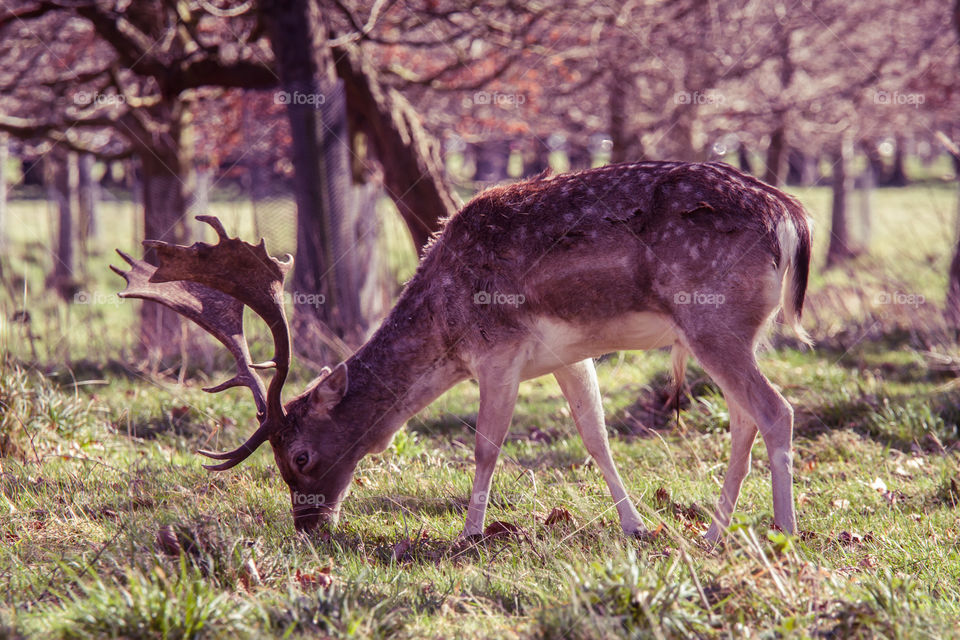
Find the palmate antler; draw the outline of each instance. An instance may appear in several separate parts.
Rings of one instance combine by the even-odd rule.
[[[159,263],[157,267],[133,258],[118,250],[118,254],[132,267],[127,271],[111,266],[128,284],[119,296],[145,299],[165,305],[199,325],[226,346],[236,360],[237,373],[229,380],[204,390],[213,393],[237,386],[246,386],[252,391],[257,408],[260,426],[241,446],[232,451],[220,453],[201,450],[200,454],[225,462],[205,467],[212,470],[226,470],[242,462],[283,425],[285,417],[281,399],[282,388],[288,374],[290,361],[290,336],[283,304],[283,281],[293,262],[291,255],[284,262],[268,255],[263,240],[257,246],[228,236],[218,218],[211,216],[196,217],[212,226],[220,239],[215,246],[200,242],[185,246],[150,240],[144,241],[144,246],[156,248]],[[244,305],[248,306],[267,323],[273,336],[274,355],[271,361],[254,365],[251,359],[242,323]],[[266,392],[262,380],[254,370],[276,367],[276,371]]]

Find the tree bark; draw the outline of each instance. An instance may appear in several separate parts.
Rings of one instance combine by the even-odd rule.
[[[419,116],[400,93],[380,83],[375,69],[368,64],[353,45],[345,45],[332,50],[337,74],[345,83],[351,132],[364,132],[383,170],[384,185],[409,230],[419,253],[439,226],[441,220],[456,213],[460,203],[445,183],[439,142],[423,128]]]
[[[953,325],[955,331],[960,335],[960,150],[954,141],[953,148],[949,149],[953,160],[957,185],[958,207],[957,207],[955,247],[948,276],[948,289],[946,303],[946,320]],[[956,34],[960,37],[960,0],[955,0],[953,8],[953,24]],[[957,140],[958,129],[955,125],[953,131],[954,135],[953,140]]]
[[[188,241],[189,235],[185,215],[185,198],[179,158],[168,156],[160,159],[152,153],[140,154],[144,216],[144,238],[182,244]],[[173,359],[181,355],[181,320],[178,314],[162,305],[144,300],[141,306],[140,317],[140,337],[142,354],[153,366],[170,365]],[[156,252],[152,248],[145,251],[145,260],[151,264],[157,264]]]
[[[857,244],[858,253],[868,251],[872,234],[872,195],[877,182],[874,166],[868,162],[864,172],[858,177],[859,205],[858,209],[860,234]]]
[[[58,213],[57,241],[51,283],[61,297],[66,300],[71,300],[76,292],[77,283],[74,277],[74,265],[73,208],[76,184],[76,156],[72,153],[51,153],[48,157],[51,162],[50,171],[49,196],[56,206]]]
[[[947,320],[960,336],[960,153],[951,153],[955,171],[955,177],[957,184],[957,208],[955,228],[955,246],[948,274],[948,285],[945,314]],[[958,0],[957,5],[958,20],[960,20],[960,0]],[[960,25],[957,30],[960,32]]]
[[[77,166],[78,228],[78,238],[81,251],[84,258],[89,254],[91,241],[97,233],[96,204],[98,197],[98,187],[91,174],[94,161],[93,154],[85,153],[79,155]]]
[[[5,134],[0,133],[0,251],[6,251],[7,238],[6,223],[8,217],[7,213],[8,201],[8,184],[7,163],[9,158],[8,151],[8,141]]]
[[[906,154],[904,137],[896,136],[895,149],[891,171],[885,182],[885,186],[896,186],[894,187],[906,186],[909,182],[905,169],[905,160]]]
[[[737,153],[738,155],[738,162],[740,169],[746,173],[753,174],[753,168],[750,160],[749,151],[744,142],[740,141],[738,145]]]
[[[830,237],[825,267],[830,268],[836,266],[852,257],[853,253],[849,243],[848,210],[848,199],[853,187],[849,169],[852,152],[852,144],[848,139],[844,139],[838,150],[834,152],[833,160],[832,205]]]
[[[764,181],[773,186],[778,187],[782,186],[784,182],[784,178],[786,161],[786,134],[785,127],[783,123],[783,114],[778,114],[779,122],[778,126],[773,130],[767,151]]]
[[[628,99],[627,88],[632,86],[631,81],[615,68],[610,75],[608,88],[609,100],[609,131],[612,143],[611,156],[611,163],[617,163],[640,160],[643,154],[641,146],[640,137],[636,131],[631,130],[628,113],[631,106]]]
[[[279,94],[286,105],[291,129],[297,210],[297,243],[293,277],[294,324],[300,351],[316,360],[329,360],[331,356],[345,357],[362,343],[368,327],[361,310],[359,291],[364,265],[359,263],[357,245],[368,239],[358,234],[359,218],[351,191],[350,134],[348,127],[344,83],[332,77],[333,63],[325,44],[326,33],[318,33],[320,21],[311,15],[311,5],[294,0],[270,0],[260,4],[268,27],[283,91]]]
[[[473,144],[476,160],[476,169],[474,177],[474,181],[496,183],[504,180],[508,177],[507,173],[510,150],[509,141],[504,139],[490,139]]]

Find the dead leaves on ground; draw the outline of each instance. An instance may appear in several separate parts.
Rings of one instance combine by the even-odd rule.
[[[295,578],[302,588],[308,589],[312,589],[316,588],[323,589],[329,588],[333,583],[333,579],[330,567],[323,567],[311,572],[303,572],[298,568],[295,572]]]

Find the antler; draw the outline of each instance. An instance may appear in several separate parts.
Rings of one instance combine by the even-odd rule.
[[[259,427],[237,450],[221,453],[199,450],[202,455],[226,462],[216,465],[204,465],[211,470],[227,470],[247,458],[283,424],[285,416],[280,395],[289,370],[290,356],[290,337],[283,304],[283,279],[293,264],[291,255],[282,261],[268,255],[263,239],[257,246],[228,236],[219,220],[211,216],[196,216],[214,228],[220,240],[214,245],[198,242],[188,247],[150,240],[144,241],[144,246],[156,248],[159,266],[155,267],[117,251],[132,268],[126,272],[111,266],[114,271],[126,279],[127,286],[120,296],[146,299],[163,304],[198,324],[225,345],[236,360],[237,374],[221,384],[203,390],[213,393],[237,386],[247,386],[252,391],[258,412]],[[255,365],[251,360],[242,325],[243,305],[254,310],[269,326],[274,340],[274,355],[271,361]],[[275,367],[276,371],[265,393],[262,380],[253,370]]]

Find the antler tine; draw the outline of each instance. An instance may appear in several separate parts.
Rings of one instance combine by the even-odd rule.
[[[218,291],[248,306],[266,322],[272,333],[274,344],[274,356],[271,361],[277,369],[267,390],[265,421],[273,423],[275,427],[281,423],[284,416],[281,398],[282,388],[289,370],[290,356],[290,338],[283,302],[283,279],[292,266],[293,258],[288,254],[284,262],[267,254],[263,240],[256,246],[236,238],[228,237],[220,221],[214,216],[198,216],[199,220],[207,223],[218,233],[219,241],[215,245],[199,242],[188,247],[157,241],[145,241],[144,246],[155,247],[160,265],[151,278],[152,282],[190,281]]]
[[[273,425],[264,420],[258,429],[239,447],[229,452],[214,452],[201,449],[196,452],[211,459],[226,461],[219,464],[211,465],[203,465],[206,469],[214,471],[221,471],[229,469],[241,463],[248,457],[261,445],[268,440],[273,430]]]
[[[125,298],[139,298],[162,304],[196,323],[216,338],[228,349],[235,359],[237,372],[234,377],[218,385],[203,389],[212,393],[239,386],[246,386],[251,390],[259,415],[264,416],[267,410],[266,391],[262,380],[252,369],[256,366],[252,363],[242,327],[243,303],[221,292],[197,283],[188,281],[168,282],[152,282],[157,267],[136,259],[117,249],[121,258],[132,267],[127,272],[111,264],[111,269],[126,280],[128,286],[118,295]]]

